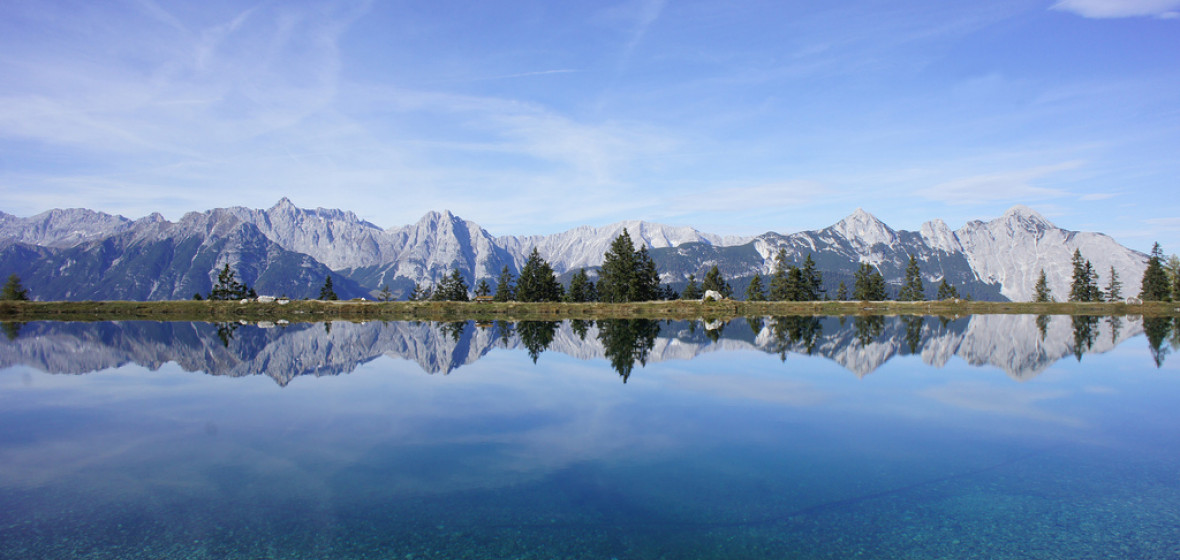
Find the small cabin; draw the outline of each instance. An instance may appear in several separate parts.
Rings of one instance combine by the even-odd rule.
[[[493,296],[487,295],[478,295],[473,298],[474,302],[480,303],[484,303],[493,302]]]

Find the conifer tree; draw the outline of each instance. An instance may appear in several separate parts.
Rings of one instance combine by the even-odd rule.
[[[600,271],[597,289],[600,300],[610,302],[651,301],[660,297],[661,291],[658,270],[645,245],[641,243],[640,248],[636,250],[627,230],[625,230],[614,240],[604,256],[604,261]]]
[[[919,266],[915,257],[910,254],[909,262],[905,271],[905,280],[898,296],[898,301],[921,301],[925,300],[924,290]]]
[[[1113,265],[1110,268],[1110,275],[1109,280],[1105,289],[1107,302],[1116,302],[1122,299],[1121,291],[1122,285],[1117,272]]]
[[[564,289],[557,279],[549,263],[540,257],[538,250],[534,248],[521,271],[516,287],[516,301],[528,302],[559,301],[564,294]]]
[[[631,301],[631,284],[635,281],[636,263],[634,246],[628,231],[624,229],[622,233],[613,240],[608,250],[604,255],[604,260],[599,274],[598,289],[601,300],[605,302],[624,302]]]
[[[569,290],[566,294],[566,300],[570,302],[586,302],[595,301],[594,297],[595,287],[594,282],[590,281],[585,268],[581,268],[571,279]]]
[[[701,290],[696,280],[694,274],[689,274],[688,279],[688,283],[680,295],[680,299],[691,300],[701,299],[702,294]]]
[[[820,299],[823,292],[822,283],[822,273],[816,268],[816,264],[812,258],[811,254],[808,254],[801,270],[802,281],[800,287],[802,297],[801,301],[816,301]]]
[[[774,271],[770,283],[769,299],[775,301],[783,301],[788,299],[791,289],[789,285],[787,257],[785,248],[780,248],[775,258],[775,262]]]
[[[786,294],[786,301],[803,301],[807,300],[807,292],[806,281],[802,269],[790,264],[787,271]]]
[[[25,301],[29,300],[28,294],[28,290],[22,286],[21,280],[17,274],[11,274],[9,277],[0,294],[0,300],[9,301]]]
[[[1082,302],[1101,301],[1100,290],[1095,286],[1095,274],[1091,263],[1082,257],[1080,249],[1076,249],[1072,258],[1073,271],[1069,301],[1076,302]]]
[[[1171,286],[1163,267],[1163,254],[1158,241],[1153,246],[1142,280],[1140,298],[1146,301],[1171,301]]]
[[[226,263],[218,275],[218,281],[210,292],[208,300],[233,300],[246,298],[249,293],[249,288],[244,284],[236,280],[234,271],[230,269],[229,263]]]
[[[887,300],[884,281],[883,277],[869,263],[862,263],[855,274],[855,279],[853,295],[853,299],[865,301],[882,301]]]
[[[325,282],[321,289],[318,300],[337,300],[338,297],[334,290],[331,275],[327,275]]]
[[[486,279],[481,278],[477,284],[476,288],[474,292],[476,296],[481,297],[487,296],[491,294],[491,288]]]
[[[747,301],[764,301],[767,299],[763,288],[761,275],[756,272],[747,288],[745,296]]]
[[[715,264],[706,274],[705,280],[702,284],[702,289],[706,292],[710,290],[716,291],[726,298],[732,298],[733,293],[732,288],[721,273]]]
[[[836,295],[836,301],[845,301],[848,299],[848,295],[847,288],[845,282],[841,280],[838,285]]]
[[[435,301],[469,301],[468,288],[463,277],[457,268],[454,268],[451,274],[443,279],[437,286],[431,299]]]
[[[1046,274],[1043,268],[1041,268],[1039,276],[1034,288],[1034,302],[1043,303],[1055,301],[1048,284]]]
[[[378,300],[384,302],[393,300],[393,295],[389,286],[386,282],[377,294]]]
[[[515,291],[513,275],[510,271],[507,265],[504,265],[498,278],[493,300],[499,302],[505,302],[515,300]]]
[[[956,299],[960,297],[957,290],[953,285],[949,284],[946,278],[944,277],[941,282],[938,289],[937,298],[939,300]]]

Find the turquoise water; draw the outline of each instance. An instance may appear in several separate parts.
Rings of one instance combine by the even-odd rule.
[[[30,323],[0,341],[0,558],[1098,558],[1178,558],[1180,552],[1180,368],[1171,354],[1177,329],[1132,319],[1079,321],[1066,317],[973,317],[956,321],[883,319],[878,324],[834,319],[584,324],[412,324],[220,325],[181,323]]]

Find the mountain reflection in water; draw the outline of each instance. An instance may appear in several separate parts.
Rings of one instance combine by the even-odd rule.
[[[753,317],[728,321],[576,320],[561,322],[342,322],[288,325],[191,322],[3,323],[5,336],[0,343],[0,368],[23,364],[49,373],[82,374],[133,363],[154,370],[171,361],[186,370],[222,376],[268,375],[282,386],[301,375],[338,375],[382,356],[412,360],[428,373],[449,373],[498,349],[526,351],[535,364],[545,352],[557,352],[583,360],[607,360],[624,381],[649,362],[691,359],[701,354],[725,351],[758,351],[773,354],[785,361],[793,354],[826,357],[862,378],[896,356],[919,355],[928,366],[943,367],[954,355],[974,366],[996,366],[1018,381],[1031,378],[1065,357],[1107,352],[1129,339],[1145,333],[1155,366],[1162,366],[1169,352],[1180,344],[1180,318],[1002,315],[977,315],[955,319],[915,316],[793,317]]]

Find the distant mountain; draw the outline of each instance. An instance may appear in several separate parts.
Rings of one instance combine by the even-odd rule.
[[[640,364],[625,340],[622,361],[604,341],[603,328],[622,321],[584,322],[580,331],[571,323],[529,323],[545,326],[551,338],[537,346],[521,336],[526,324],[500,323],[478,327],[474,323],[384,322],[333,322],[328,330],[320,324],[258,325],[132,321],[112,323],[29,323],[0,341],[0,368],[24,365],[52,373],[84,374],[132,363],[153,369],[173,361],[186,370],[226,376],[269,375],[282,386],[303,375],[324,376],[350,372],[363,364],[382,356],[413,361],[426,373],[448,373],[476,361],[497,348],[556,352],[585,360],[609,359],[614,367],[640,368],[646,363],[688,359],[719,351],[753,351],[779,355],[784,361],[793,355],[812,355],[832,360],[861,378],[899,356],[918,356],[929,365],[942,368],[955,355],[971,365],[997,367],[1016,380],[1029,380],[1062,358],[1108,351],[1145,330],[1141,319],[1099,319],[1086,326],[1088,336],[1079,336],[1078,325],[1065,315],[1045,318],[1043,336],[1035,316],[979,315],[946,322],[933,318],[859,317],[842,324],[838,318],[739,319],[726,323],[697,321],[649,322],[655,330]]]
[[[269,209],[225,208],[189,213],[173,224],[158,214],[135,220],[83,209],[53,210],[27,219],[0,213],[0,272],[19,274],[34,297],[42,299],[185,299],[210,290],[218,270],[227,263],[259,293],[313,298],[330,273],[341,297],[371,296],[385,284],[402,297],[417,283],[432,285],[457,268],[472,287],[481,277],[492,282],[504,266],[517,273],[534,246],[559,274],[600,266],[610,242],[626,228],[635,242],[649,247],[665,282],[680,288],[692,273],[700,279],[713,264],[719,267],[741,293],[753,273],[770,274],[780,247],[795,264],[810,254],[823,272],[829,295],[841,280],[851,289],[853,274],[862,261],[875,266],[897,292],[910,254],[919,260],[929,296],[944,277],[963,294],[982,300],[1028,300],[1040,269],[1047,271],[1054,294],[1064,300],[1070,283],[1070,257],[1076,248],[1092,261],[1103,285],[1113,265],[1132,295],[1145,267],[1146,255],[1123,247],[1106,235],[1060,229],[1029,208],[1018,206],[991,222],[974,221],[953,232],[940,219],[925,223],[919,232],[894,230],[862,209],[825,229],[785,234],[770,232],[751,238],[718,236],[688,227],[629,221],[598,227],[585,226],[552,235],[495,237],[478,225],[447,212],[429,212],[414,224],[384,229],[343,210],[301,209],[285,198]]]

